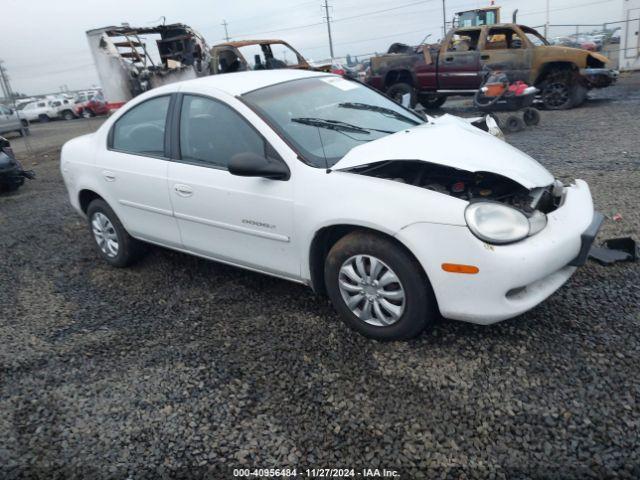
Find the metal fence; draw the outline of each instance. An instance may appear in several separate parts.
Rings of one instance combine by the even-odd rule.
[[[596,50],[609,58],[613,68],[634,68],[640,68],[640,39],[639,35],[640,27],[640,17],[611,22],[607,22],[599,24],[549,24],[547,31],[547,39],[552,42],[564,39],[575,39],[578,47],[582,42],[577,40],[589,41],[589,37],[596,34],[604,33],[605,37],[601,45],[596,45]],[[546,25],[539,25],[533,27],[542,33]]]

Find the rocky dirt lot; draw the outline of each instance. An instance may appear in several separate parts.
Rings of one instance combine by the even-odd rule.
[[[127,270],[110,268],[99,259],[84,222],[70,209],[58,169],[59,146],[63,140],[96,128],[99,120],[34,125],[29,152],[20,139],[14,139],[14,148],[39,177],[13,194],[0,196],[0,478],[232,478],[233,467],[352,468],[374,467],[398,470],[402,478],[640,478],[640,271],[637,263],[603,267],[590,262],[550,299],[525,315],[487,328],[444,320],[412,342],[380,343],[363,338],[344,326],[327,302],[304,287],[155,247],[142,262]],[[584,108],[561,112],[543,112],[541,125],[507,138],[563,179],[584,178],[590,183],[597,208],[609,217],[600,237],[637,235],[640,230],[640,74],[595,94]]]

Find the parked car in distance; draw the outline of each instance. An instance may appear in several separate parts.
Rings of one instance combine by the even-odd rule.
[[[85,118],[90,118],[96,116],[109,114],[109,109],[107,103],[101,93],[98,93],[87,100],[83,102],[76,102],[74,109],[74,114],[77,116],[81,116]]]
[[[588,185],[580,180],[564,185],[531,157],[460,118],[447,115],[425,119],[361,83],[326,73],[284,69],[219,75],[165,85],[135,97],[106,121],[95,133],[68,141],[61,151],[61,170],[72,206],[85,218],[100,255],[111,265],[122,268],[137,260],[147,242],[312,286],[316,292],[326,293],[347,324],[364,335],[380,339],[403,339],[415,336],[441,316],[487,325],[532,309],[557,289],[583,264],[602,217],[594,212]]]
[[[29,103],[20,105],[18,111],[21,118],[29,122],[46,122],[58,118],[58,110],[51,105],[51,101],[42,99]]]
[[[319,69],[328,70],[331,66],[312,67],[303,56],[285,41],[276,39],[261,40],[247,40],[227,42],[215,45],[210,49],[211,63],[211,70],[213,74],[228,73],[251,70],[268,70],[284,68],[301,69]]]
[[[15,110],[8,106],[0,105],[0,135],[13,132],[19,133],[22,136],[29,134],[29,125],[27,121],[23,121]]]
[[[52,108],[56,110],[58,117],[67,120],[73,120],[77,117],[74,111],[75,107],[73,101],[63,97],[50,100],[50,104]]]
[[[547,40],[533,28],[515,24],[495,24],[452,29],[440,44],[413,46],[393,44],[387,54],[372,57],[370,73],[366,80],[371,86],[397,99],[409,93],[413,104],[420,103],[427,109],[440,107],[449,95],[472,95],[476,92],[485,77],[486,69],[504,71],[514,81],[520,80],[539,89],[540,99],[547,109],[566,109],[578,106],[585,100],[589,89],[607,87],[617,80],[617,72],[607,67],[608,59],[599,53],[549,44]]]

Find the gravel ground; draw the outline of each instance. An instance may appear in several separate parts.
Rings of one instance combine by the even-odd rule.
[[[34,126],[31,141],[42,140],[30,157],[16,138],[14,145],[39,176],[16,193],[0,197],[0,294],[0,478],[232,478],[233,467],[382,468],[398,470],[402,478],[636,478],[640,477],[640,296],[638,263],[604,267],[590,262],[550,299],[525,315],[487,328],[444,320],[412,342],[383,343],[367,340],[346,328],[325,300],[304,287],[155,247],[142,262],[127,270],[112,269],[99,260],[84,222],[71,211],[58,170],[59,139],[98,126],[96,120]],[[561,178],[584,178],[590,183],[597,207],[610,218],[618,212],[623,219],[606,223],[600,238],[639,234],[640,222],[638,186],[640,182],[640,75],[622,78],[618,86],[597,93],[584,108],[563,112],[543,112],[541,126],[510,136],[509,141],[536,158]],[[46,133],[56,125],[63,133]]]

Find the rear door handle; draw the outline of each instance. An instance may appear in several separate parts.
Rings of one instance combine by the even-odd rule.
[[[106,181],[111,182],[115,181],[116,179],[116,177],[114,173],[110,171],[103,171],[102,174]]]
[[[190,186],[182,184],[176,184],[175,186],[174,184],[174,189],[177,194],[183,197],[189,197],[193,195],[193,190]]]
[[[482,55],[481,54],[481,59],[485,60],[490,58],[490,55],[486,54]]]

